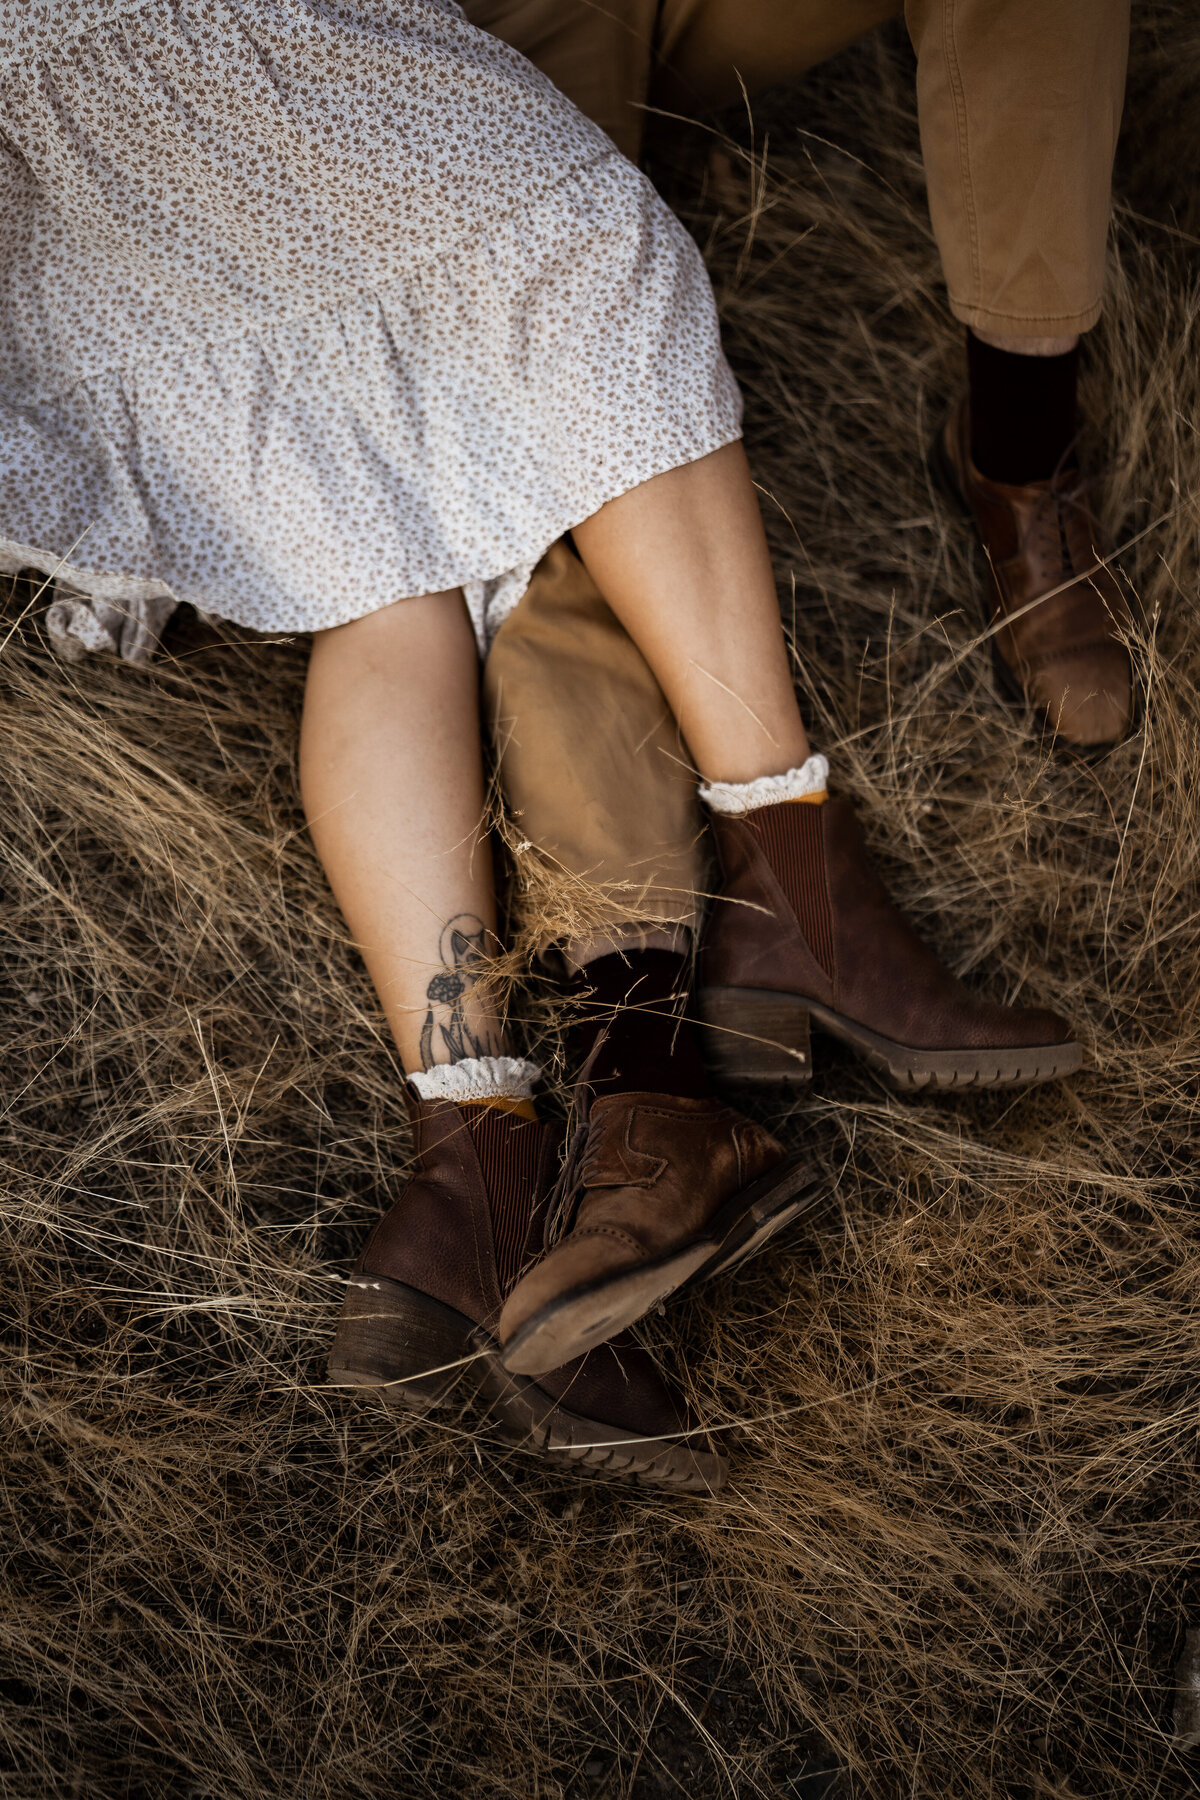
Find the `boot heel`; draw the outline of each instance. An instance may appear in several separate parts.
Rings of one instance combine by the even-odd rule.
[[[701,1034],[702,1049],[709,1066],[717,1078],[730,1083],[806,1085],[812,1078],[809,1011],[797,996],[750,989],[728,987],[701,989],[697,996],[697,1011],[704,1030]]]
[[[357,1274],[350,1279],[328,1364],[328,1380],[337,1386],[379,1390],[389,1403],[428,1411],[444,1403],[454,1387],[473,1371],[474,1347],[470,1339],[472,1324],[466,1317],[421,1292],[381,1277]]]

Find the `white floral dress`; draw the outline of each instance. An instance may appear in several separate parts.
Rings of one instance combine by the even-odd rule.
[[[176,601],[266,632],[328,628],[409,595],[464,586],[481,640],[519,595],[533,562],[566,529],[647,477],[700,456],[739,435],[740,399],[721,353],[711,293],[696,247],[637,170],[527,60],[467,23],[453,0],[0,0],[0,572],[35,567],[75,594],[51,608],[50,627],[66,654],[109,646],[142,661]]]

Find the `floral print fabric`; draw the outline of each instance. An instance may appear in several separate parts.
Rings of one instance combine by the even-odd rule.
[[[468,23],[449,0],[5,0],[0,12],[0,570],[37,567],[75,591],[50,613],[67,652],[109,645],[140,661],[177,600],[263,631],[304,631],[337,624],[408,595],[464,585],[481,639],[519,595],[530,567],[556,537],[620,492],[738,436],[740,401],[722,354],[708,281],[693,243],[636,169],[521,56]]]

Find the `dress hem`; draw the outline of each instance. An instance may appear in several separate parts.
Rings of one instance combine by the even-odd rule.
[[[506,557],[503,567],[482,574],[453,571],[425,579],[402,594],[395,593],[396,581],[389,594],[362,605],[362,595],[352,609],[323,615],[319,625],[288,625],[253,622],[226,608],[220,597],[176,590],[162,579],[112,571],[90,570],[51,551],[0,537],[0,575],[14,575],[30,568],[69,594],[56,598],[50,607],[87,608],[95,601],[137,624],[136,640],[146,654],[120,652],[124,660],[149,662],[160,631],[179,604],[190,604],[203,615],[267,635],[292,636],[347,624],[401,600],[457,589],[465,590],[481,658],[485,657],[496,632],[519,603],[534,568],[554,543],[605,505],[671,469],[687,466],[742,438],[741,424],[716,430],[686,456],[652,457],[644,467],[631,470],[618,486],[601,488],[589,509],[562,517],[555,515],[536,535],[535,548]],[[94,627],[82,635],[65,629],[70,615],[60,615],[60,629],[48,628],[54,648],[70,661],[91,652],[118,649],[118,642],[101,643],[94,640],[107,635],[96,614]],[[481,590],[517,572],[527,573],[523,584],[508,583],[497,604],[488,604]],[[148,607],[166,607],[154,624],[146,617]],[[478,594],[477,606],[471,607],[471,589]],[[328,594],[322,596],[322,605],[328,608]]]

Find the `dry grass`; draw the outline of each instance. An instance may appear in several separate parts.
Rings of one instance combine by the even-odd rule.
[[[405,1164],[396,1067],[302,831],[293,764],[304,651],[183,626],[157,672],[57,665],[27,618],[3,646],[5,1383],[3,1682],[5,1800],[177,1795],[239,1800],[709,1796],[818,1795],[809,1757],[826,1746],[861,1797],[1165,1796],[1195,1791],[1186,1759],[1169,1747],[1171,1662],[1200,1601],[1186,1586],[1195,1540],[1200,1247],[1193,1176],[1200,1050],[1196,553],[1200,464],[1194,180],[1200,36],[1181,6],[1146,14],[1134,69],[1141,125],[1125,156],[1112,300],[1088,375],[1106,508],[1147,619],[1136,648],[1148,698],[1142,730],[1102,762],[1057,762],[995,696],[985,648],[974,647],[980,574],[964,524],[926,475],[925,441],[958,382],[958,335],[945,319],[921,199],[906,53],[891,37],[814,78],[798,110],[772,109],[769,162],[748,180],[736,122],[725,171],[686,203],[717,274],[811,713],[912,911],[988,989],[1052,1002],[1080,1021],[1090,1066],[1069,1084],[1021,1094],[897,1101],[846,1059],[827,1057],[811,1098],[779,1123],[828,1171],[828,1198],[786,1248],[648,1328],[738,1444],[731,1489],[706,1505],[568,1484],[518,1455],[343,1401],[320,1386],[341,1268]]]

